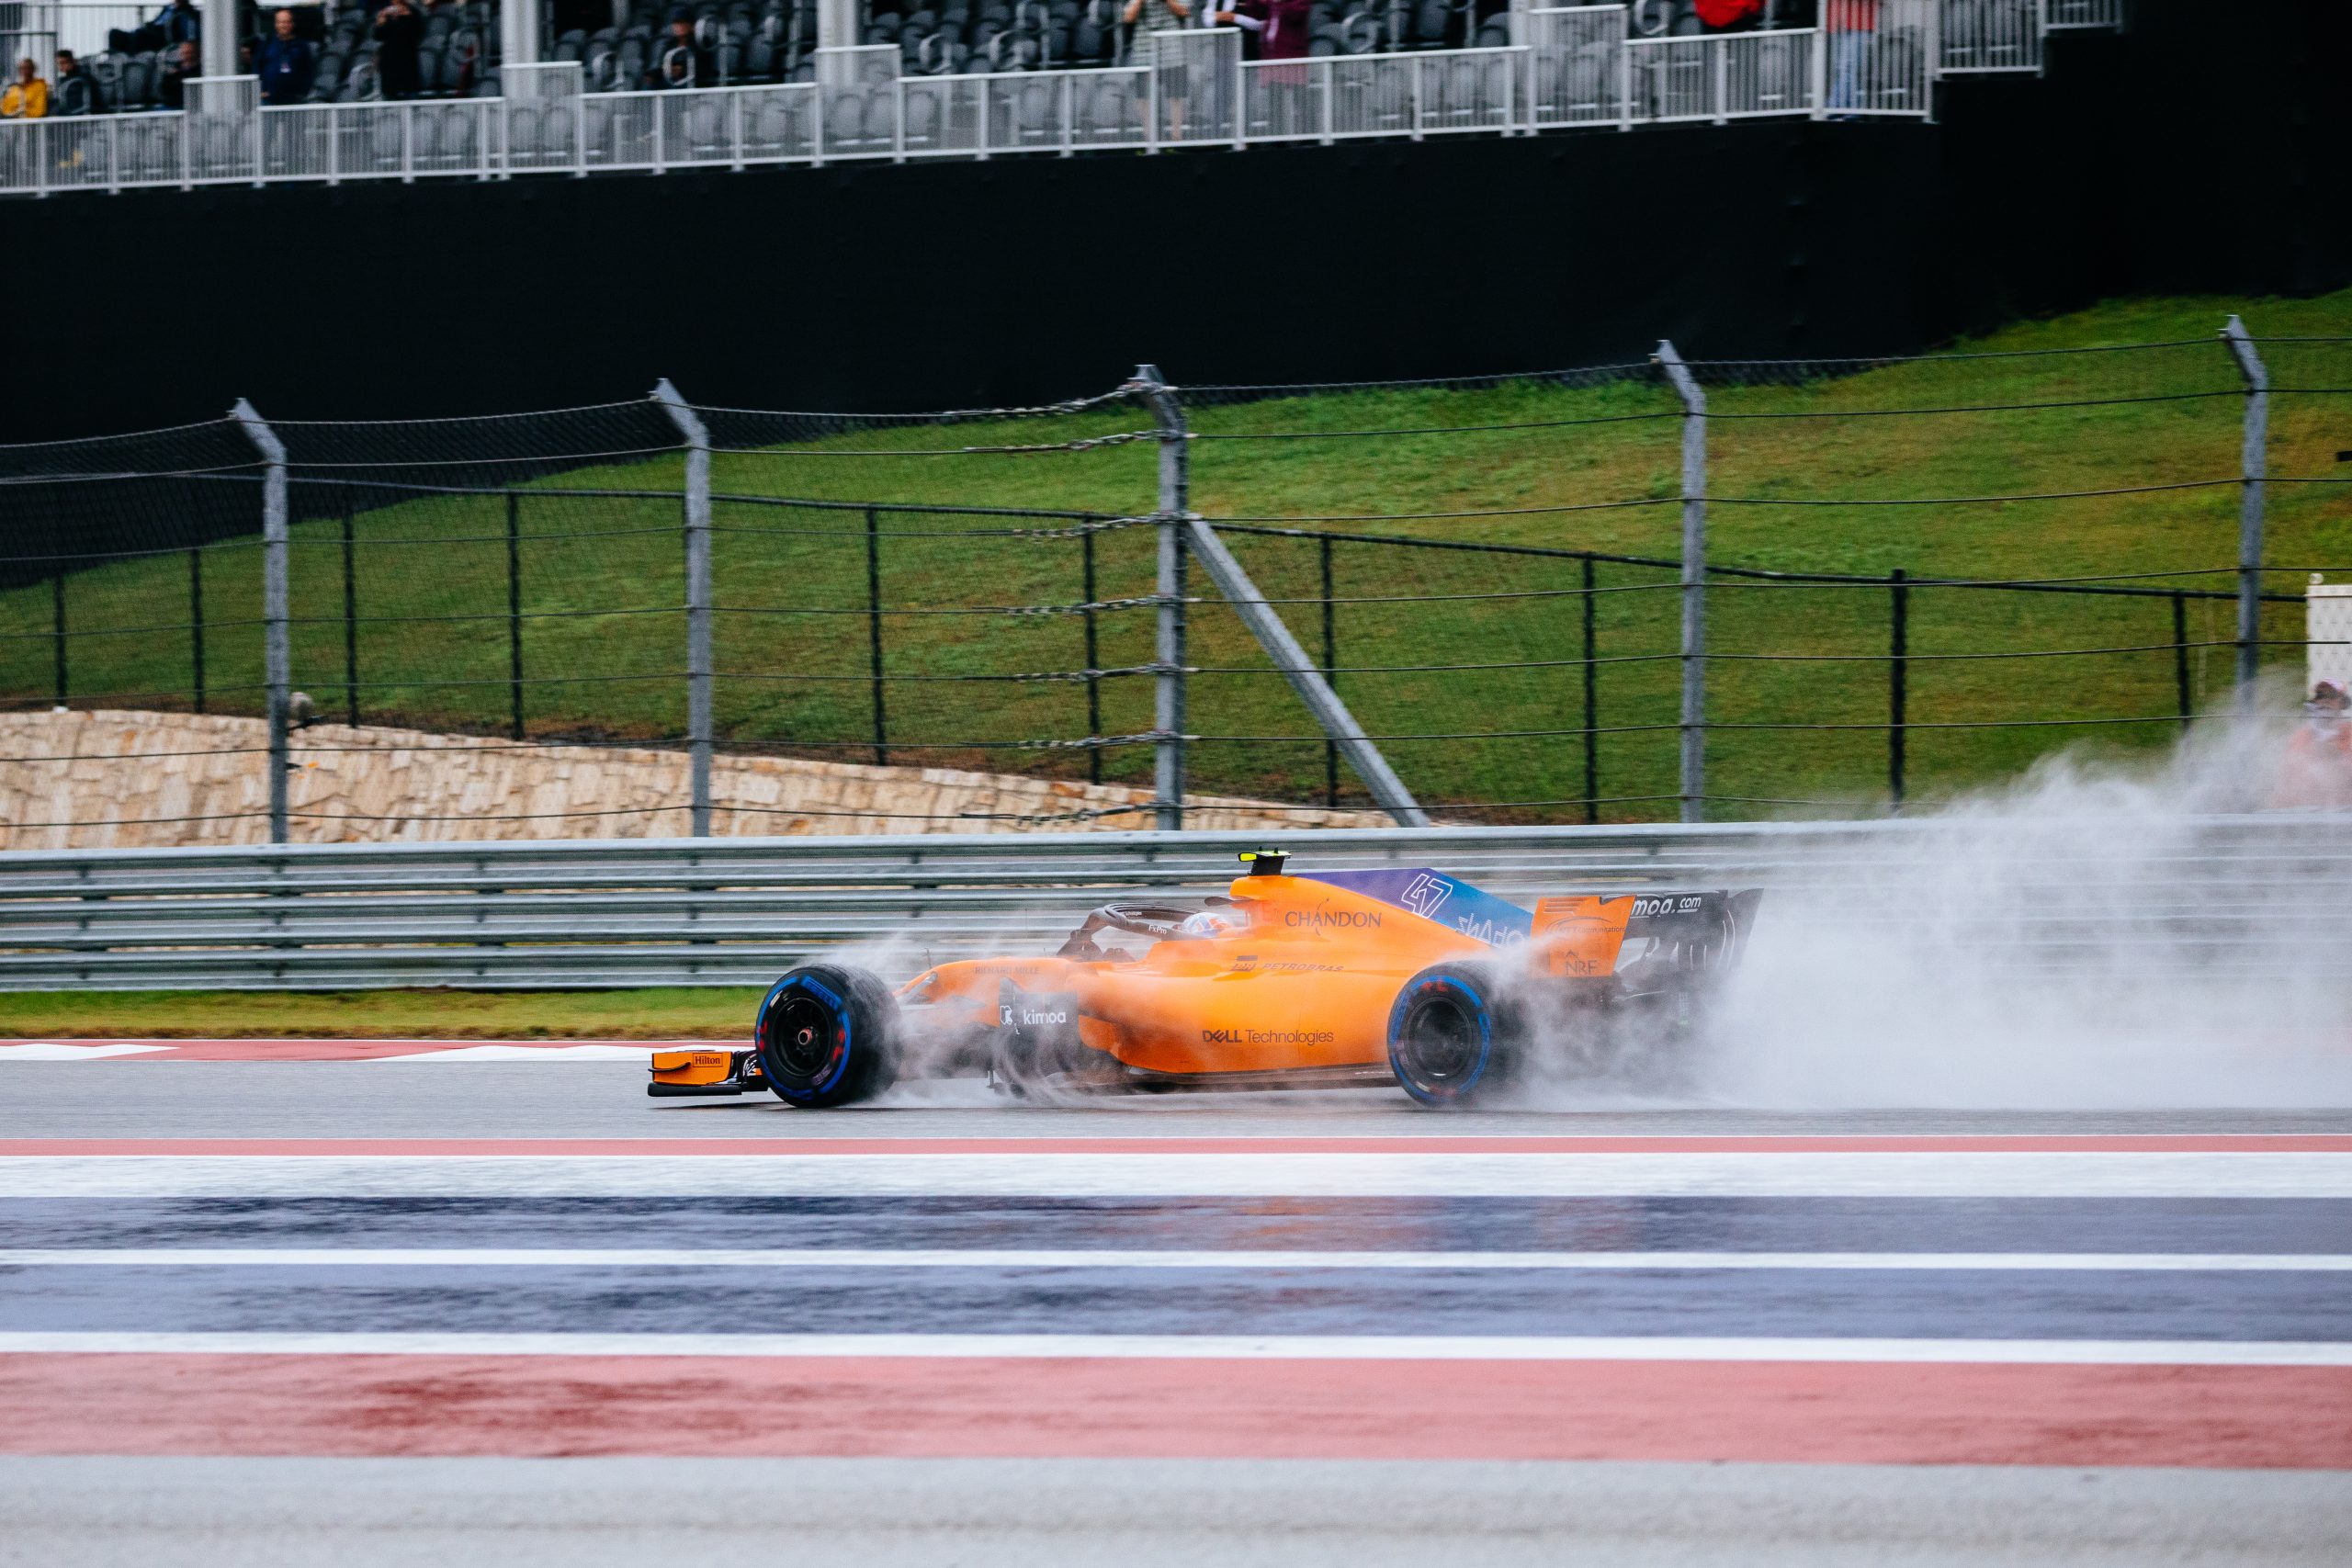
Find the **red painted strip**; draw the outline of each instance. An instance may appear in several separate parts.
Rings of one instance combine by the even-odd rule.
[[[0,1355],[0,1452],[234,1455],[859,1455],[1668,1460],[2352,1469],[2352,1369],[1645,1362],[831,1359],[428,1356]]]
[[[645,1049],[723,1049],[748,1046],[749,1042],[670,1041],[617,1041],[582,1039],[215,1039],[211,1040],[92,1039],[55,1037],[60,1043],[77,1045],[131,1044],[157,1047],[132,1054],[92,1058],[93,1065],[134,1062],[296,1061],[300,1062],[369,1060],[390,1056],[437,1053],[484,1045],[544,1049],[609,1044]],[[0,1046],[22,1042],[0,1039]]]
[[[1505,1154],[2127,1153],[2352,1152],[2352,1134],[2118,1134],[2067,1136],[1805,1136],[1655,1137],[1495,1136],[1281,1137],[963,1138],[909,1137],[537,1139],[0,1139],[0,1156],[688,1156],[927,1155]]]

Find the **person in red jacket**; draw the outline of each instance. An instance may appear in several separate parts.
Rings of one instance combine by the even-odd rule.
[[[2290,740],[2274,802],[2278,808],[2352,810],[2352,701],[2336,683],[2323,681],[2314,687],[2311,700],[2304,705],[2304,718]]]

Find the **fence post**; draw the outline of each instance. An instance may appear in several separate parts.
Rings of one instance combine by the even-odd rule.
[[[2235,707],[2240,714],[2251,713],[2259,657],[2259,623],[2264,533],[2264,484],[2267,468],[2267,429],[2269,378],[2256,346],[2237,314],[2229,316],[2222,333],[2245,382],[2246,397],[2243,423]]]
[[[66,565],[61,560],[52,580],[52,608],[54,697],[53,705],[61,710],[67,705],[69,680],[67,612],[65,585]]]
[[[2188,642],[2187,603],[2185,593],[2176,592],[2171,596],[2175,669],[2178,712],[2181,718],[2188,719],[2193,716],[2193,694]]]
[[[1810,118],[1815,120],[1825,119],[1827,116],[1829,35],[1825,17],[1818,17],[1809,41],[1807,75]],[[1932,65],[1925,69],[1932,75]]]
[[[2232,315],[2220,331],[2241,376],[2246,378],[2246,428],[2239,456],[2239,492],[2237,496],[2237,711],[2253,711],[2253,679],[2263,662],[2263,484],[2269,453],[2269,372],[2242,321]]]
[[[711,812],[712,696],[710,446],[707,428],[665,377],[659,381],[653,394],[685,439],[685,484],[684,502],[687,633],[688,719],[690,759],[690,831],[693,837],[709,837]]]
[[[341,523],[344,616],[344,636],[345,661],[346,723],[354,728],[359,725],[359,706],[357,675],[356,596],[356,568],[354,540],[354,516],[346,505]]]
[[[1326,682],[1336,691],[1336,634],[1334,595],[1333,538],[1327,532],[1318,538],[1321,593],[1322,667]],[[1326,797],[1328,807],[1337,807],[1339,761],[1337,742],[1327,738],[1325,748]]]
[[[1589,554],[1582,558],[1583,707],[1585,798],[1585,816],[1588,826],[1598,822],[1599,772],[1597,751],[1598,740],[1596,595],[1596,570],[1594,558]]]
[[[875,763],[887,766],[888,753],[884,676],[884,637],[881,615],[878,546],[878,523],[876,509],[869,507],[865,510],[868,601],[869,661]]]
[[[1623,13],[1623,32],[1616,43],[1616,70],[1619,101],[1619,130],[1625,132],[1632,131],[1634,117],[1632,36],[1632,9],[1630,5]]]
[[[202,589],[201,546],[189,550],[189,583],[192,673],[193,679],[193,711],[200,715],[204,713],[206,705],[205,685],[204,616]]]
[[[509,489],[505,496],[505,514],[508,576],[508,618],[510,665],[510,739],[525,739],[523,642],[520,604],[519,492]]]
[[[288,842],[290,664],[288,558],[288,522],[287,449],[249,401],[240,398],[232,412],[266,463],[263,497],[265,663],[269,766],[268,809],[271,843]]]
[[[1157,601],[1155,728],[1157,732],[1155,765],[1156,826],[1162,830],[1180,830],[1183,824],[1186,624],[1183,610],[1187,559],[1183,527],[1189,503],[1188,434],[1180,400],[1153,365],[1139,365],[1135,377],[1156,419],[1159,437],[1158,536],[1155,591]]]
[[[1681,660],[1679,789],[1680,821],[1692,824],[1704,820],[1704,592],[1706,505],[1706,400],[1702,390],[1670,341],[1661,339],[1656,356],[1684,407],[1681,437]]]
[[[1088,739],[1094,739],[1101,738],[1100,668],[1097,614],[1092,606],[1097,603],[1095,531],[1090,526],[1081,535],[1082,610]],[[1087,747],[1089,783],[1101,784],[1102,749],[1097,744]]]
[[[1889,577],[1891,599],[1890,670],[1889,787],[1892,810],[1899,814],[1905,802],[1907,729],[1907,631],[1908,589],[1906,570],[1895,569]]]

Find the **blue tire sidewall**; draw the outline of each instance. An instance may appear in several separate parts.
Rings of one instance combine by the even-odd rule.
[[[841,1083],[850,1070],[859,1049],[853,1010],[847,996],[810,976],[797,973],[779,981],[763,1000],[755,1022],[754,1038],[762,1057],[762,1069],[773,1091],[790,1101],[812,1101],[821,1098]],[[822,1081],[806,1088],[779,1077],[765,1057],[765,1024],[768,1014],[780,998],[795,991],[804,992],[824,1005],[831,1015],[841,1033],[842,1044],[831,1071]]]
[[[1486,1077],[1493,1056],[1494,1036],[1492,1011],[1479,992],[1455,976],[1416,977],[1401,988],[1392,1007],[1387,1032],[1389,1062],[1397,1081],[1413,1099],[1430,1106],[1444,1106],[1459,1103],[1476,1089]],[[1400,1032],[1410,1005],[1434,988],[1450,992],[1468,1006],[1479,1027],[1480,1051],[1475,1069],[1457,1083],[1440,1092],[1427,1089],[1405,1067],[1399,1057]]]

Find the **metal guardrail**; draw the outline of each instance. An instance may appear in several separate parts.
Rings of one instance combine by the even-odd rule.
[[[891,942],[898,967],[984,951],[1033,951],[1059,940],[1091,908],[1137,890],[1199,897],[1223,888],[1247,840],[1216,833],[587,840],[20,852],[0,856],[0,988],[334,988],[425,985],[518,987],[760,984],[814,953],[848,943]],[[2352,942],[2352,817],[2208,818],[2165,827],[2032,823],[2013,833],[1962,819],[1810,824],[1318,830],[1283,835],[1297,871],[1429,864],[1509,895],[1642,886],[1764,886],[1780,896],[1774,907],[1811,925],[1925,923],[1934,939],[1994,945],[2041,963],[2080,957],[2110,968],[2120,949],[2164,964],[2216,960],[2239,972],[2299,963]],[[2016,842],[1997,879],[1980,872],[1993,840]]]

